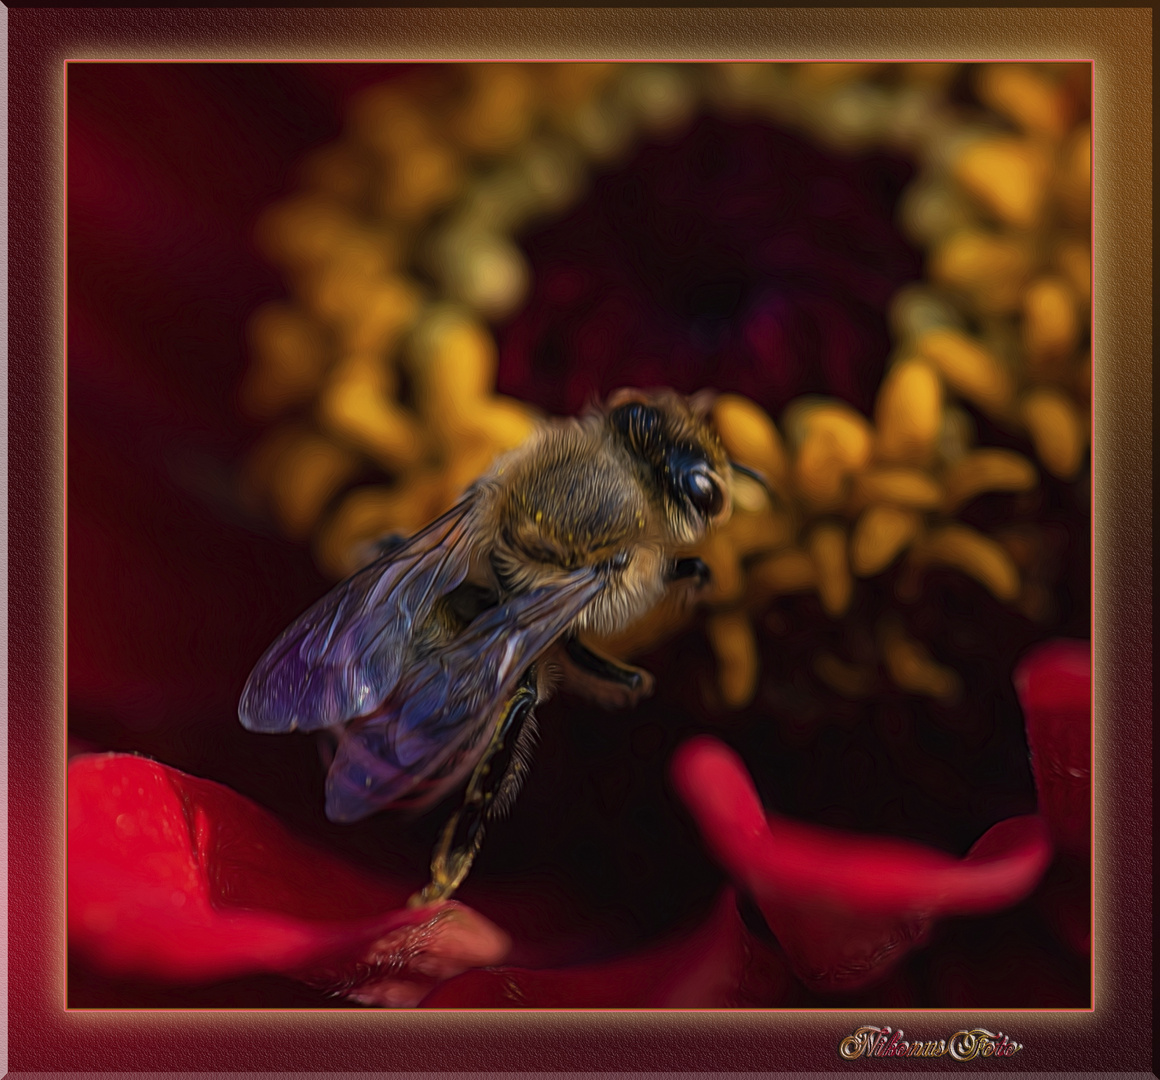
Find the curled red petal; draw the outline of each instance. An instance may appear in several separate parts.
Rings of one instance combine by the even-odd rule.
[[[107,754],[74,758],[68,768],[68,925],[71,944],[104,971],[176,982],[201,982],[261,972],[287,973],[377,1004],[412,1004],[436,982],[473,964],[498,962],[511,942],[482,916],[456,904],[412,911],[404,906],[409,890],[370,878],[291,835],[272,815],[225,787],[132,755]],[[373,993],[393,981],[414,983],[404,994]]]
[[[679,748],[671,767],[678,790],[694,815],[710,848],[726,868],[754,894],[782,898],[806,898],[874,915],[979,913],[1004,907],[1025,897],[1038,881],[1051,856],[1042,822],[1035,816],[1010,819],[991,828],[962,861],[912,842],[855,834],[797,822],[764,811],[745,765],[733,751],[713,738],[699,737]]]
[[[933,918],[944,915],[983,913],[1014,904],[1030,893],[1048,865],[1051,854],[1045,823],[1035,816],[1008,819],[989,830],[962,860],[911,842],[859,835],[800,823],[764,811],[745,766],[734,752],[715,739],[701,736],[681,746],[672,763],[673,782],[695,818],[708,847],[734,879],[752,895],[801,978],[814,988],[853,990],[881,977],[911,948],[925,941]]]
[[[1041,646],[1029,653],[1015,670],[1015,684],[1024,713],[1041,811],[1050,823],[1052,837],[1061,850],[1081,856],[1091,856],[1091,658],[1089,642],[1054,641]]]

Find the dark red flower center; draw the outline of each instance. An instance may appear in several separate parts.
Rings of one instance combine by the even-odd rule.
[[[590,399],[626,383],[668,385],[688,394],[706,386],[747,395],[775,415],[796,395],[813,392],[835,395],[868,412],[889,348],[885,315],[891,295],[919,273],[919,256],[893,225],[895,203],[914,166],[882,151],[848,159],[827,152],[805,138],[758,122],[733,122],[705,115],[679,140],[641,144],[627,165],[595,178],[590,194],[572,211],[520,238],[532,266],[533,288],[527,305],[500,331],[499,389],[559,412],[575,412]]]

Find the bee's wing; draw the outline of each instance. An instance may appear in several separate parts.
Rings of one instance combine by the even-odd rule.
[[[591,569],[577,572],[512,599],[479,615],[452,644],[420,660],[403,674],[383,713],[345,731],[328,776],[326,811],[332,821],[356,821],[408,795],[415,805],[433,801],[455,786],[479,759],[508,701],[531,664],[603,588],[603,583]]]
[[[266,733],[310,731],[341,724],[378,709],[398,684],[415,625],[421,623],[434,601],[463,582],[472,555],[468,536],[474,499],[470,494],[445,515],[339,585],[293,622],[262,656],[246,683],[239,705],[239,716],[246,729]]]

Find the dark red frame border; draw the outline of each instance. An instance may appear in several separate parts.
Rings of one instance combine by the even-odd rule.
[[[377,42],[386,56],[801,57],[1052,57],[1095,60],[1097,193],[1096,426],[1096,592],[1097,838],[1105,855],[1097,870],[1096,1010],[1084,1014],[1003,1013],[1001,1027],[1028,1048],[1013,1060],[988,1059],[984,1067],[1009,1071],[1141,1071],[1150,1068],[1150,832],[1150,667],[1150,544],[1139,493],[1148,490],[1150,327],[1146,282],[1150,247],[1134,223],[1146,218],[1150,165],[1147,114],[1140,107],[1151,81],[1150,9],[847,9],[840,21],[823,11],[762,9],[537,10],[317,9],[8,9],[10,142],[10,471],[9,1066],[13,1072],[491,1070],[620,1071],[893,1069],[891,1062],[845,1065],[836,1054],[839,1040],[862,1023],[903,1024],[917,1038],[934,1038],[1001,1018],[982,1014],[450,1014],[72,1013],[64,1011],[60,716],[61,589],[61,84],[65,58],[295,56],[369,58]],[[914,1061],[908,1067],[941,1072],[939,1063]]]

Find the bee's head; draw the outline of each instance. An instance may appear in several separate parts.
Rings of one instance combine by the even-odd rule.
[[[650,391],[623,390],[612,396],[607,406],[607,421],[613,433],[640,463],[643,476],[663,507],[675,540],[683,545],[697,542],[710,528],[723,523],[731,513],[730,463],[726,452],[708,416],[708,402],[702,398],[687,399],[671,391]]]

